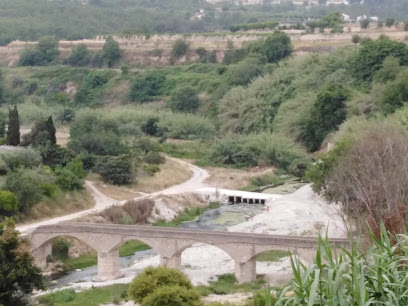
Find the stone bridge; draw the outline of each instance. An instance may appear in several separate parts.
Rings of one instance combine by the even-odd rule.
[[[231,232],[226,232],[143,226],[114,225],[79,223],[61,223],[61,224],[37,227],[29,236],[37,266],[45,268],[47,256],[51,254],[51,242],[53,238],[61,236],[73,237],[85,243],[97,251],[98,255],[98,274],[95,280],[102,281],[115,279],[121,276],[119,261],[119,248],[126,242],[132,240],[138,240],[147,244],[159,254],[161,259],[161,264],[174,268],[181,269],[181,256],[182,252],[196,243],[204,243],[218,247],[227,253],[235,261],[235,274],[239,283],[249,282],[256,279],[256,255],[272,249],[289,250],[302,256],[304,250],[310,255],[315,251],[317,244],[317,239],[313,237],[279,236]],[[348,239],[332,239],[331,242],[341,246],[348,245]]]

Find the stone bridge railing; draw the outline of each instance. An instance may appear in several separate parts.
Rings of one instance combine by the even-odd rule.
[[[98,255],[98,273],[96,280],[102,281],[114,279],[121,276],[119,262],[119,248],[126,242],[132,240],[139,240],[151,246],[160,256],[162,264],[176,269],[181,269],[181,255],[183,251],[196,243],[204,243],[216,246],[228,253],[235,262],[235,274],[240,283],[251,281],[256,278],[256,255],[272,249],[290,250],[302,256],[303,250],[310,254],[315,251],[317,244],[317,239],[313,237],[279,236],[231,232],[226,232],[143,226],[112,225],[79,223],[62,223],[55,225],[37,227],[29,236],[31,242],[32,250],[38,266],[45,267],[47,256],[51,254],[51,242],[53,238],[60,236],[68,236],[73,237],[85,243],[97,251]],[[341,246],[348,246],[348,239],[332,239],[331,242]]]

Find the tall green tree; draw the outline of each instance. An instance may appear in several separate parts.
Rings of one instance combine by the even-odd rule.
[[[18,146],[20,143],[20,129],[19,116],[18,111],[16,106],[15,105],[13,109],[9,109],[9,120],[8,124],[7,137],[6,144],[9,145],[14,146]]]
[[[0,104],[4,103],[5,102],[4,87],[4,80],[1,70],[0,73]]]
[[[46,128],[49,135],[49,140],[50,138],[51,143],[55,145],[56,143],[56,130],[53,121],[52,116],[49,116],[46,122]]]
[[[28,305],[27,296],[35,289],[44,289],[43,279],[40,269],[34,265],[28,241],[19,237],[19,233],[15,229],[15,224],[11,219],[7,219],[0,224],[0,304],[5,305]]]
[[[264,49],[264,53],[270,63],[278,62],[280,60],[290,55],[292,51],[292,47],[290,37],[286,33],[280,32],[276,32],[268,37],[265,42]]]
[[[106,38],[106,41],[104,46],[102,50],[102,55],[104,63],[109,67],[113,67],[119,60],[121,57],[121,51],[118,43],[110,36]]]
[[[329,133],[336,130],[341,123],[346,119],[347,112],[345,102],[348,98],[348,93],[343,87],[335,84],[331,84],[321,91],[318,95],[313,108],[310,119],[306,122],[305,134],[303,140],[309,151],[315,151],[319,149],[322,142]]]

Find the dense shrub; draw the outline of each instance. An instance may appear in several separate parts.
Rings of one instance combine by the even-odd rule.
[[[42,159],[40,153],[31,148],[16,148],[14,149],[6,150],[2,150],[0,153],[1,158],[5,163],[8,169],[12,171],[16,170],[17,168],[22,167],[30,168],[37,167],[41,163]]]
[[[58,168],[55,170],[56,178],[56,184],[63,190],[67,191],[76,190],[80,190],[84,188],[84,181],[79,178],[70,170],[66,167],[62,168]]]
[[[270,36],[265,40],[264,49],[263,53],[267,58],[270,63],[278,62],[280,60],[290,55],[292,51],[291,41],[289,36],[285,33],[281,32],[276,32]]]
[[[104,181],[117,185],[121,185],[131,183],[135,178],[131,156],[127,155],[120,155],[118,156],[107,156],[101,157],[97,163],[96,167],[96,171],[100,174]]]
[[[189,86],[184,86],[175,89],[172,93],[170,97],[167,102],[167,106],[174,112],[180,112],[193,113],[197,110],[200,105],[200,100],[197,95],[197,94],[193,88]]]
[[[166,80],[166,76],[158,70],[153,72],[145,73],[136,76],[131,85],[129,96],[132,101],[140,102],[151,101],[154,97],[159,96],[162,92],[162,88]]]
[[[160,306],[164,305],[171,306],[199,306],[203,305],[200,301],[199,295],[193,290],[178,286],[165,286],[159,288],[149,295],[144,299],[141,305],[144,306]]]
[[[146,268],[142,273],[135,277],[129,287],[128,291],[129,295],[134,301],[139,303],[143,303],[146,298],[160,288],[170,286],[176,286],[184,288],[187,290],[192,290],[192,286],[190,281],[181,271],[174,269],[168,268],[163,266],[158,268],[150,267]]]
[[[389,114],[394,112],[403,106],[405,102],[408,102],[408,85],[406,81],[408,76],[408,70],[404,70],[404,71],[400,73],[394,81],[389,82],[385,88],[381,98],[380,104],[381,110],[384,114]]]
[[[305,170],[310,163],[310,159],[302,149],[286,138],[278,135],[265,133],[256,135],[229,135],[220,140],[216,141],[212,146],[209,156],[210,162],[242,166],[252,166],[269,164],[270,165],[275,165],[283,169],[287,170],[296,175],[302,176]]]
[[[11,213],[17,211],[18,209],[18,197],[13,193],[9,191],[0,191],[0,211],[3,212]]]
[[[408,65],[408,48],[405,43],[395,41],[385,37],[380,37],[379,39],[371,41],[364,42],[359,50],[357,55],[352,61],[350,66],[352,72],[357,79],[364,81],[371,81],[373,74],[380,69],[385,58],[391,55],[400,60],[401,65]]]
[[[306,123],[305,131],[303,136],[303,140],[309,151],[314,151],[320,148],[322,142],[329,133],[336,130],[341,123],[346,119],[347,112],[345,103],[349,96],[348,92],[341,86],[337,85],[329,85],[321,91],[318,95],[312,111],[311,116]]]
[[[87,173],[83,168],[83,163],[80,159],[76,159],[68,163],[67,164],[64,168],[69,170],[76,176],[80,179],[84,179],[87,175]]]
[[[48,65],[55,61],[58,57],[59,53],[58,46],[58,40],[51,36],[40,38],[40,39],[37,45],[31,48],[24,49],[20,55],[19,62],[19,66],[41,66]]]
[[[63,260],[67,258],[68,258],[68,254],[71,243],[66,239],[62,237],[61,237],[54,239],[52,242],[52,256],[56,258],[56,259]]]
[[[65,63],[72,66],[86,66],[90,64],[92,56],[92,54],[88,49],[86,44],[81,44],[72,49],[72,54],[66,59]]]
[[[122,206],[123,210],[131,216],[135,224],[143,223],[147,223],[147,220],[151,214],[153,210],[155,204],[153,200],[149,199],[142,199],[140,200],[130,200],[128,201]]]
[[[54,184],[54,179],[51,174],[46,172],[42,169],[29,170],[25,169],[20,169],[14,172],[10,172],[7,174],[4,189],[12,192],[18,196],[19,202],[19,211],[25,212],[29,210],[31,206],[37,203],[42,199],[43,195],[42,191],[41,186],[45,184]]]
[[[229,67],[226,73],[226,77],[231,85],[246,85],[250,83],[253,79],[261,74],[262,70],[261,66],[262,62],[256,58],[250,57],[236,64]]]
[[[121,51],[118,43],[110,36],[107,38],[101,53],[101,57],[103,61],[108,67],[112,67],[120,60],[121,56]]]
[[[156,164],[154,165],[164,164],[165,162],[165,157],[158,152],[157,151],[153,151],[151,152],[150,152],[143,157],[144,162],[148,163],[149,164]]]
[[[183,40],[181,39],[179,39],[175,41],[172,47],[172,51],[171,53],[174,58],[179,58],[184,55],[186,54],[189,49],[189,44]]]

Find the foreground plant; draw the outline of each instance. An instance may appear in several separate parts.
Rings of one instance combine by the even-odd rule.
[[[294,280],[291,285],[282,290],[276,305],[328,305],[332,306],[343,305],[408,305],[408,238],[407,234],[392,235],[387,233],[385,226],[381,225],[380,239],[371,234],[373,245],[367,252],[363,251],[360,243],[357,248],[350,237],[350,250],[333,247],[329,242],[328,238],[319,238],[319,244],[314,265],[307,267],[302,264],[298,258],[291,257],[292,268],[294,275]]]

